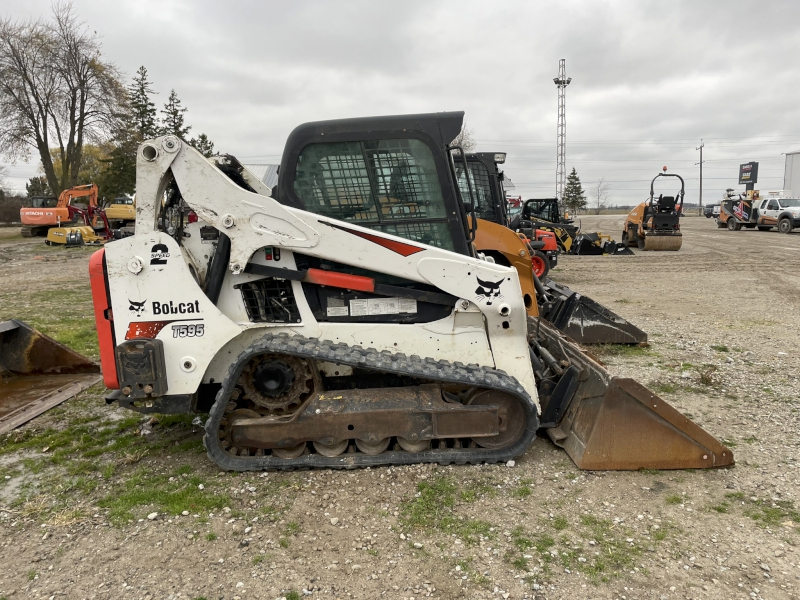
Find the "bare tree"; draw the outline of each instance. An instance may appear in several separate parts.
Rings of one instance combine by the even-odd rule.
[[[594,204],[594,211],[596,215],[599,215],[603,209],[607,207],[609,196],[610,185],[604,181],[604,178],[600,178],[602,179],[591,188],[591,194]]]
[[[0,19],[0,143],[6,156],[13,160],[20,158],[27,160],[33,151],[37,152],[49,185],[55,194],[76,184],[81,163],[84,143],[101,141],[110,130],[114,122],[117,107],[124,94],[117,67],[102,60],[98,35],[91,32],[79,21],[70,4],[61,3],[53,5],[53,22],[46,22],[41,19],[18,23]],[[62,166],[60,177],[55,173],[50,147],[55,147]]]
[[[466,120],[463,124],[462,129],[456,138],[451,142],[450,146],[460,146],[466,153],[470,153],[476,148],[477,144],[474,138],[474,134],[473,130],[467,128]]]

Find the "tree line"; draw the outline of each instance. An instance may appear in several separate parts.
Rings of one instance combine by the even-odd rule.
[[[159,112],[152,98],[155,94],[145,66],[140,67],[127,86],[120,70],[103,56],[98,35],[80,21],[69,3],[55,3],[50,20],[42,18],[18,22],[0,18],[0,152],[8,161],[39,159],[43,175],[31,179],[26,186],[28,196],[57,195],[65,189],[84,183],[97,183],[102,197],[110,198],[135,192],[136,151],[141,141],[161,135],[173,134],[188,142],[207,156],[212,156],[214,145],[205,133],[189,138],[192,127],[186,123],[186,109],[173,88]]]

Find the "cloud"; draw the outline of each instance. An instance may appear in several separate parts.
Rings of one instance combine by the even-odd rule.
[[[571,84],[567,89],[567,168],[575,166],[586,188],[604,176],[611,183],[612,202],[629,204],[646,196],[651,178],[665,165],[687,178],[687,201],[697,200],[699,144],[705,138],[704,199],[717,198],[726,187],[735,186],[738,163],[759,159],[765,189],[782,186],[783,152],[800,148],[796,94],[800,81],[800,32],[790,25],[800,17],[800,5],[792,2],[610,2],[589,1],[488,3],[475,1],[335,2],[239,2],[235,3],[143,0],[133,3],[75,0],[76,11],[103,37],[105,55],[131,75],[141,64],[147,66],[161,105],[173,87],[187,108],[193,135],[205,131],[220,150],[263,162],[278,162],[287,134],[301,122],[333,118],[464,109],[481,150],[507,150],[506,170],[524,197],[552,195],[555,187],[556,77],[558,60],[565,57]],[[48,13],[50,0],[31,0],[4,9],[15,19]]]

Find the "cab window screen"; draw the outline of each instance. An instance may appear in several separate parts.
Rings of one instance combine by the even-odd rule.
[[[425,143],[415,139],[398,139],[360,142],[339,142],[312,144],[305,147],[300,154],[295,172],[294,189],[308,211],[324,216],[355,223],[413,240],[447,249],[453,249],[446,213],[433,154]]]
[[[474,161],[468,161],[469,184],[471,184],[477,217],[494,222],[497,217],[493,207],[492,194],[488,170],[484,164]],[[454,159],[460,192],[465,202],[469,202],[470,197],[468,185],[463,162],[460,157],[454,157]]]
[[[556,203],[543,201],[526,202],[526,208],[531,219],[539,219],[551,222],[558,222],[558,217],[555,204]]]

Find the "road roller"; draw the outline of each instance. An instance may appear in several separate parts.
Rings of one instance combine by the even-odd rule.
[[[679,250],[682,244],[682,234],[679,221],[683,207],[685,188],[684,180],[679,175],[666,172],[668,167],[663,167],[663,172],[658,174],[651,182],[649,199],[635,207],[627,216],[621,240],[629,246],[637,246],[639,250],[673,251]],[[680,190],[677,196],[666,196],[660,193],[656,199],[654,192],[654,183],[661,177],[676,177],[680,182]]]

